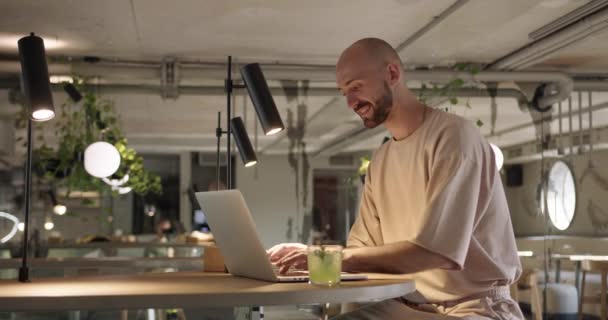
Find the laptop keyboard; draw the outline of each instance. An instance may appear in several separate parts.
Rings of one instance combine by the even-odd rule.
[[[280,274],[279,272],[279,268],[273,265],[273,269],[274,273],[278,276],[308,276],[308,271],[306,270],[290,270],[285,274]]]

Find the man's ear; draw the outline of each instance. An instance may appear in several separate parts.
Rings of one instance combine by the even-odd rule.
[[[391,63],[390,62],[387,66],[388,76],[388,81],[390,86],[392,86],[399,82],[401,82],[402,74],[401,69],[398,65]]]

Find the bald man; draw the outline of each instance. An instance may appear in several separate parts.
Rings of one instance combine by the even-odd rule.
[[[347,271],[405,274],[415,281],[417,292],[399,299],[384,301],[344,315],[343,319],[407,319],[416,318],[443,319],[452,317],[478,319],[524,319],[518,306],[510,296],[508,287],[520,276],[521,269],[505,195],[491,147],[472,123],[458,116],[424,106],[407,87],[400,57],[388,43],[380,39],[368,38],[355,42],[342,53],[336,67],[337,86],[345,97],[348,107],[358,114],[368,129],[383,125],[394,137],[375,152],[367,174],[358,217],[351,229],[344,254],[343,269]],[[291,267],[306,268],[306,246],[298,244],[280,244],[268,250],[271,261],[280,267],[280,272],[287,272]]]

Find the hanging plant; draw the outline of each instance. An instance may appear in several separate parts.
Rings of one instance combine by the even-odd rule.
[[[118,191],[99,179],[88,174],[84,168],[83,155],[86,148],[94,142],[105,141],[115,146],[120,154],[121,162],[120,167],[110,179],[120,179],[128,174],[129,178],[121,187],[130,188],[137,194],[144,195],[151,192],[159,195],[162,191],[162,187],[160,177],[147,171],[143,166],[143,158],[133,149],[128,147],[127,140],[123,134],[111,100],[103,99],[88,88],[82,80],[75,80],[74,84],[84,97],[79,105],[68,99],[60,108],[59,112],[53,122],[58,145],[54,148],[48,146],[42,134],[37,136],[43,146],[34,149],[34,167],[36,171],[45,181],[67,189],[68,194],[73,191],[96,191],[111,190],[113,195],[118,195]]]
[[[428,106],[435,107],[448,101],[451,106],[456,105],[461,102],[458,98],[458,90],[466,88],[467,82],[460,78],[455,78],[444,84],[440,84],[432,82],[428,83],[423,83],[417,97],[420,102]],[[469,63],[457,63],[452,68],[453,71],[470,73],[469,74],[474,78],[482,69],[477,65]],[[466,101],[464,101],[464,106],[471,110],[470,97],[467,97]],[[477,119],[474,123],[479,127],[483,126],[483,120]],[[477,81],[473,81],[473,87],[477,87],[481,84]]]

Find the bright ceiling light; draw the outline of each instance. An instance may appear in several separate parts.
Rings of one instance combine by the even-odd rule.
[[[532,257],[534,256],[534,252],[532,251],[518,251],[518,256],[521,257]]]
[[[149,217],[153,217],[155,215],[156,211],[156,207],[153,205],[146,205],[145,204],[144,209],[146,213]]]
[[[61,83],[65,83],[65,82],[69,83],[73,83],[74,82],[73,77],[64,75],[52,75],[48,78],[50,79],[50,83],[56,84]]]
[[[55,116],[55,112],[53,110],[49,109],[40,109],[42,110],[37,110],[32,113],[32,117],[34,121],[46,121],[51,119]]]
[[[19,222],[19,220],[13,215],[9,213],[4,212],[0,212],[0,216],[1,218],[5,218],[13,222],[13,225],[11,229],[7,235],[0,239],[0,243],[4,243],[8,241],[13,238],[13,236],[17,233]]]
[[[275,128],[270,130],[265,134],[268,136],[273,135],[283,130],[282,128]]]
[[[490,145],[494,153],[496,162],[497,170],[501,170],[502,167],[504,162],[504,157],[502,152],[500,148],[494,144],[492,143],[490,143]]]
[[[58,204],[53,207],[53,212],[58,215],[64,215],[67,211],[67,207],[64,205]]]
[[[47,230],[48,231],[53,229],[54,227],[54,223],[52,221],[49,221],[45,222],[44,226],[45,230]]]
[[[114,146],[106,142],[100,141],[90,145],[85,149],[84,156],[84,166],[86,171],[91,175],[95,177],[102,178],[110,176],[118,170],[121,161],[119,152]]]
[[[19,231],[22,232],[23,232],[25,228],[25,224],[22,222],[18,223],[18,227],[17,225]]]

